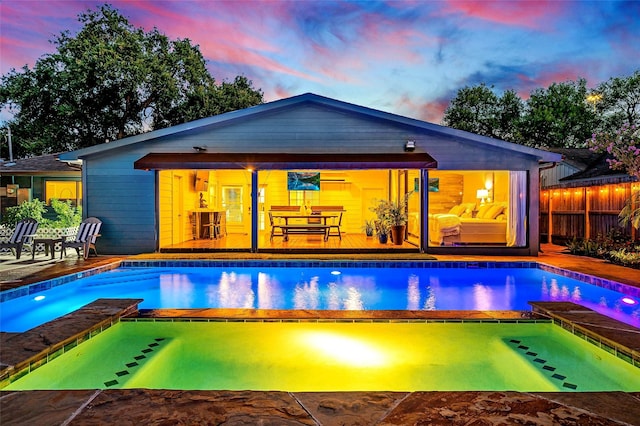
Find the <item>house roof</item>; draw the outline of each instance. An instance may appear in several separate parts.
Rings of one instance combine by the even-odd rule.
[[[593,151],[587,148],[550,148],[549,151],[563,155],[562,156],[562,162],[570,165],[579,170],[584,170],[595,161],[598,161],[602,154]]]
[[[265,114],[304,105],[313,104],[328,108],[346,114],[357,116],[362,116],[386,122],[445,137],[506,150],[532,156],[541,161],[560,161],[560,155],[552,152],[540,150],[483,136],[423,121],[402,116],[344,102],[310,93],[304,94],[239,110],[217,115],[146,133],[62,154],[59,157],[64,160],[76,160],[115,149],[125,148],[139,143],[151,141],[155,139],[170,137],[205,127],[212,127],[230,124],[238,120],[247,120]]]
[[[67,162],[58,160],[59,153],[20,159],[10,162],[6,161],[0,162],[0,175],[26,175],[49,174],[66,174],[68,173],[79,174],[81,170],[80,165],[71,165]]]

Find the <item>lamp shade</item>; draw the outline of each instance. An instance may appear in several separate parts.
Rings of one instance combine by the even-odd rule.
[[[478,189],[477,192],[477,198],[481,199],[486,198],[488,197],[488,193],[489,194],[487,189]]]

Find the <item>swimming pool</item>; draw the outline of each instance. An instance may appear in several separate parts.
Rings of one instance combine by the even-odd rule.
[[[72,281],[52,288],[34,285],[25,296],[3,301],[0,306],[0,331],[22,332],[75,310],[99,298],[143,298],[140,309],[177,308],[216,308],[340,310],[531,310],[528,301],[571,301],[634,326],[640,327],[640,305],[634,288],[621,285],[617,287],[627,293],[601,287],[535,267],[506,267],[498,263],[489,263],[480,268],[477,264],[449,263],[442,268],[437,262],[413,263],[408,267],[399,262],[375,263],[341,262],[330,265],[293,262],[284,265],[241,262],[237,265],[213,266],[201,267],[199,262],[189,262],[190,266],[123,267]]]
[[[640,391],[640,375],[637,368],[550,323],[472,323],[462,324],[440,323],[348,323],[303,322],[289,323],[255,322],[246,323],[226,322],[192,323],[162,321],[158,322],[121,322],[10,384],[5,390],[138,388],[165,389],[319,391],[399,391],[514,390],[523,392],[536,391]]]

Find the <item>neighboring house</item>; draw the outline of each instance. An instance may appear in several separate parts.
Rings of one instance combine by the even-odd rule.
[[[176,246],[195,250],[204,246],[197,219],[203,211],[223,216],[225,230],[212,233],[221,238],[209,247],[213,250],[292,251],[294,243],[271,235],[270,213],[282,206],[309,211],[315,206],[338,206],[343,214],[337,237],[325,239],[302,235],[303,245],[295,250],[370,251],[391,248],[365,239],[362,229],[365,220],[375,219],[370,209],[378,199],[398,200],[411,191],[408,208],[409,224],[402,246],[406,251],[438,253],[538,254],[539,163],[560,161],[560,155],[335,100],[312,94],[304,94],[167,128],[60,155],[61,160],[83,160],[84,215],[100,217],[104,224],[100,241],[100,253],[125,254],[175,250]],[[312,180],[301,187],[294,186],[306,178]]]
[[[0,161],[0,216],[7,207],[15,206],[24,201],[29,201],[33,199],[39,199],[49,205],[53,198],[71,201],[73,205],[81,205],[82,200],[81,167],[78,162],[70,163],[57,160],[58,154],[46,155],[11,161]]]
[[[597,153],[586,149],[554,149],[553,151],[562,155],[564,160],[553,167],[544,167],[541,172],[540,221],[541,241],[548,242],[563,243],[574,238],[593,238],[606,235],[612,231],[621,232],[633,239],[637,239],[637,232],[629,225],[621,228],[618,216],[626,201],[630,198],[632,191],[640,191],[640,185],[635,178],[621,171],[611,169],[607,160],[612,157],[605,153]]]

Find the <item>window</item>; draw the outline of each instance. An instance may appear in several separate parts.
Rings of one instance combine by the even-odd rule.
[[[52,199],[57,199],[61,201],[70,201],[73,206],[81,205],[81,182],[75,181],[63,181],[47,180],[45,183],[45,194],[46,204],[50,205]]]

